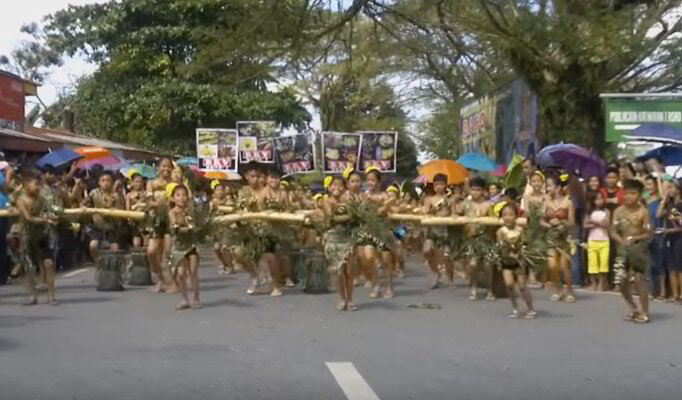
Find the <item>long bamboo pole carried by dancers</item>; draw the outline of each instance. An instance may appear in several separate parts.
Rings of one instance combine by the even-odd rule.
[[[459,216],[449,217],[439,217],[414,214],[397,214],[389,214],[387,218],[393,221],[400,221],[418,223],[425,226],[459,225],[476,224],[494,226],[503,225],[503,220],[493,217],[480,217],[476,218]],[[306,212],[298,212],[292,213],[268,211],[260,212],[240,212],[214,217],[214,223],[231,223],[243,221],[257,221],[257,220],[278,222],[305,223],[310,220],[310,216],[315,210],[303,210]],[[100,215],[106,217],[139,220],[145,218],[145,213],[140,211],[132,211],[113,209],[89,208],[71,208],[61,210],[55,215]],[[10,217],[19,215],[18,210],[11,209],[7,210],[0,210],[0,217]],[[522,226],[527,225],[527,218],[518,218],[516,223]],[[221,206],[218,211],[226,212],[228,208],[233,212],[233,208]]]

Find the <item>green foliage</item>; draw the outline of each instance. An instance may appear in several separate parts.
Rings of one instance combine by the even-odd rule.
[[[116,140],[133,142],[147,146],[185,153],[193,151],[194,129],[199,126],[231,127],[237,120],[254,119],[276,120],[286,126],[306,127],[310,117],[291,89],[278,85],[275,74],[277,62],[281,61],[292,42],[298,39],[296,22],[301,17],[302,3],[294,1],[277,2],[200,0],[196,1],[178,0],[161,2],[152,0],[127,0],[81,6],[71,6],[46,18],[47,44],[56,51],[69,55],[80,53],[99,66],[94,74],[81,80],[73,93],[52,106],[45,118],[48,125],[56,125],[59,113],[68,106],[75,114],[76,131]]]
[[[443,103],[422,123],[421,128],[420,141],[419,145],[420,149],[436,159],[445,159],[456,160],[460,154],[461,143],[460,138],[459,108],[456,103]]]

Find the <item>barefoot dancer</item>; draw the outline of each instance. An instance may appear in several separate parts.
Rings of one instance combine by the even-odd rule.
[[[546,179],[546,185],[547,197],[544,204],[545,214],[540,224],[545,228],[546,238],[549,245],[548,256],[548,269],[554,285],[554,293],[551,297],[551,301],[559,301],[563,299],[570,303],[577,301],[572,288],[571,258],[568,237],[568,228],[575,224],[575,211],[569,198],[562,193],[562,187],[568,180],[568,175],[563,175],[565,179],[550,174]],[[561,292],[559,287],[561,278],[563,278],[564,288]]]
[[[648,287],[647,278],[650,259],[648,249],[651,238],[651,231],[648,210],[640,202],[641,193],[643,186],[641,182],[633,179],[627,179],[623,181],[624,197],[624,204],[614,211],[611,235],[617,245],[614,269],[616,282],[620,284],[621,293],[631,311],[624,319],[640,323],[649,323],[648,294]],[[634,282],[640,298],[641,312],[633,299],[630,289],[631,282]]]
[[[168,214],[168,210],[166,198],[166,186],[170,183],[172,167],[172,162],[170,158],[163,158],[160,162],[158,171],[159,175],[158,178],[147,183],[147,194],[149,202],[149,207],[148,212],[150,216],[150,220],[147,230],[149,237],[147,251],[147,255],[151,271],[157,276],[158,282],[154,289],[157,292],[166,291],[172,287],[172,280],[168,275],[165,267],[162,263],[164,259],[164,252],[163,241],[169,229]]]
[[[219,230],[214,231],[214,243],[213,245],[214,253],[220,262],[218,269],[219,274],[232,274],[234,271],[232,261],[232,256],[228,245],[223,235],[221,235]],[[231,197],[227,195],[225,186],[220,180],[213,180],[210,185],[213,192],[211,198],[210,205],[213,212],[219,215],[224,212],[218,211],[219,207],[234,207],[234,202]]]
[[[50,216],[50,212],[47,208],[47,203],[44,198],[40,196],[40,182],[37,176],[29,176],[24,182],[25,188],[24,192],[17,201],[17,206],[20,214],[21,226],[20,259],[24,268],[24,279],[30,300],[25,305],[37,305],[37,297],[34,279],[40,265],[45,271],[48,303],[54,305],[58,304],[55,293],[54,244],[50,231],[57,223],[56,219]]]
[[[510,318],[518,318],[519,314],[515,292],[515,286],[517,286],[527,307],[527,311],[525,315],[525,319],[534,319],[537,315],[533,307],[531,294],[527,286],[527,282],[528,266],[525,262],[525,257],[521,254],[527,249],[523,229],[516,224],[517,210],[514,203],[510,202],[502,204],[500,212],[504,225],[498,229],[496,234],[497,240],[497,250],[500,263],[507,292],[513,308]]]
[[[170,270],[176,284],[180,290],[182,301],[176,309],[180,310],[190,308],[201,308],[199,289],[198,271],[199,259],[194,232],[193,222],[188,210],[189,196],[188,190],[184,186],[173,183],[169,185],[171,200],[169,214],[169,218],[172,243],[169,259]],[[192,287],[193,298],[190,304],[187,292],[187,280],[188,276]]]
[[[121,221],[117,219],[104,217],[96,214],[92,216],[92,226],[89,227],[88,234],[90,240],[89,247],[92,258],[96,261],[98,254],[100,245],[108,245],[109,250],[119,250],[120,246],[121,231]],[[94,189],[90,192],[83,205],[98,208],[123,210],[125,207],[125,199],[114,185],[112,173],[108,171],[104,171],[98,178],[98,187]]]
[[[451,250],[450,246],[451,240],[450,234],[446,226],[429,226],[426,231],[426,237],[423,247],[423,254],[433,276],[433,282],[430,288],[434,289],[439,286],[441,273],[441,269],[445,270],[447,277],[449,286],[454,287],[454,270],[452,264],[449,259]],[[443,174],[436,174],[433,179],[433,186],[434,194],[427,197],[424,201],[423,212],[428,215],[442,217],[449,217],[452,213],[452,206],[445,194],[448,177]]]
[[[493,288],[492,272],[487,265],[485,257],[493,244],[493,237],[488,227],[478,224],[469,224],[465,226],[464,253],[466,269],[469,276],[469,281],[470,293],[469,300],[473,301],[477,300],[477,281],[479,269],[487,267],[489,268],[485,271],[489,276],[486,300],[494,301],[495,297],[492,290]],[[484,198],[483,194],[485,186],[485,181],[481,178],[475,178],[470,181],[470,190],[471,200],[465,200],[460,207],[460,213],[467,217],[478,218],[490,215],[492,205]]]
[[[131,169],[128,173],[132,188],[131,191],[126,194],[126,210],[133,211],[144,211],[147,207],[147,195],[144,178],[135,169]],[[140,249],[143,245],[143,233],[141,227],[138,223],[132,221],[130,222],[133,236],[133,246]]]
[[[394,296],[393,281],[393,275],[397,269],[397,261],[392,250],[393,242],[392,233],[387,228],[387,233],[381,238],[375,237],[366,232],[364,241],[365,245],[370,244],[374,247],[374,251],[379,253],[379,260],[386,278],[386,289],[383,295],[384,298],[391,298]],[[387,194],[381,190],[381,176],[380,171],[377,167],[371,166],[365,170],[367,185],[367,190],[365,193],[364,200],[378,216],[386,216],[391,206],[396,205],[396,199],[389,201]],[[378,271],[375,270],[373,275],[377,281],[373,287],[376,291],[376,297],[381,290],[381,285],[378,281]],[[374,289],[371,296],[375,295]]]
[[[283,282],[288,287],[294,287],[291,277],[290,248],[295,235],[294,231],[286,224],[271,222],[260,222],[255,225],[262,230],[262,238],[266,244],[263,253],[258,261],[259,269],[263,271],[270,276],[271,284],[270,296],[277,297],[283,295],[280,289]],[[268,169],[266,180],[266,187],[257,194],[259,209],[280,212],[289,211],[289,198],[287,192],[281,189],[281,182],[279,170],[275,167]]]
[[[330,195],[322,204],[325,216],[331,226],[324,234],[324,249],[329,271],[337,276],[337,288],[340,299],[337,308],[341,311],[346,310],[353,311],[357,308],[352,302],[353,282],[353,275],[352,267],[349,261],[353,248],[351,240],[351,230],[348,224],[350,217],[345,211],[344,199],[345,181],[340,177],[333,177],[329,189]]]
[[[530,173],[528,189],[523,195],[521,202],[521,208],[524,214],[528,219],[527,237],[530,245],[539,244],[543,241],[544,233],[544,229],[540,226],[540,222],[544,215],[545,189],[545,176],[540,170],[535,170]],[[544,277],[542,273],[546,268],[546,262],[541,266],[537,265],[530,269],[529,274],[528,286],[532,289],[539,289],[543,287],[542,281]],[[524,163],[525,167],[529,163]]]

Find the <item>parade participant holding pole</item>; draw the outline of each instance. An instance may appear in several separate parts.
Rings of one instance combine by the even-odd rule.
[[[128,177],[131,182],[131,190],[126,195],[126,210],[131,211],[144,211],[147,207],[147,195],[144,178],[135,169],[131,169],[128,173]],[[139,248],[143,246],[143,234],[138,223],[134,221],[130,221],[134,247]]]
[[[338,311],[353,311],[357,309],[352,300],[353,284],[353,273],[352,266],[349,262],[353,249],[353,244],[351,240],[351,230],[348,222],[350,218],[346,211],[345,202],[345,180],[340,177],[333,177],[328,188],[330,196],[321,204],[330,227],[324,234],[324,246],[329,272],[337,277],[337,288],[339,296]]]
[[[494,233],[488,227],[475,223],[465,225],[465,236],[463,245],[466,268],[469,278],[470,295],[469,299],[473,301],[477,300],[477,279],[480,268],[485,267],[485,256],[493,244]],[[471,199],[461,203],[458,210],[460,214],[469,217],[476,218],[488,216],[492,206],[484,197],[485,182],[482,178],[478,177],[469,181],[469,188]],[[493,271],[489,269],[485,272],[489,275],[486,300],[494,301],[495,297],[492,291],[493,287]]]
[[[180,291],[183,300],[176,309],[181,310],[189,308],[202,308],[200,301],[198,273],[199,258],[194,231],[194,227],[188,206],[190,201],[188,189],[183,185],[171,183],[168,188],[171,200],[169,214],[170,229],[172,241],[171,250],[169,256],[169,265],[171,273]],[[192,303],[189,302],[187,290],[187,278],[189,278],[193,294]]]
[[[90,241],[89,248],[92,257],[96,262],[100,245],[105,245],[111,250],[118,250],[120,247],[120,235],[121,221],[117,219],[104,217],[100,215],[96,214],[92,216],[92,225],[88,226],[87,231],[87,235]],[[84,206],[105,209],[115,209],[124,210],[125,199],[114,185],[112,175],[110,171],[105,171],[99,176],[98,183],[98,187],[92,190],[88,195],[83,204]]]
[[[58,304],[55,292],[54,246],[52,227],[56,226],[57,220],[50,213],[47,202],[40,194],[41,184],[37,176],[30,176],[24,181],[25,190],[17,202],[20,218],[22,224],[20,257],[24,270],[24,278],[30,300],[25,305],[37,305],[37,297],[34,280],[38,268],[43,268],[45,272],[47,291],[47,303],[54,305]]]
[[[232,260],[232,256],[228,245],[220,230],[216,230],[214,233],[214,241],[213,245],[214,253],[220,262],[218,269],[219,274],[232,274],[234,271]],[[213,180],[210,185],[212,192],[210,203],[211,208],[214,213],[221,214],[219,210],[220,207],[234,207],[234,201],[227,194],[225,184],[218,180]]]
[[[154,292],[175,291],[175,288],[170,277],[165,273],[164,258],[164,239],[168,233],[169,228],[168,215],[168,210],[166,196],[166,187],[171,181],[171,174],[173,166],[172,162],[170,158],[165,157],[161,159],[158,168],[158,172],[159,176],[154,180],[147,182],[147,196],[149,200],[148,212],[150,216],[148,224],[146,228],[149,237],[148,241],[147,254],[151,271],[157,275],[158,282],[154,289]]]
[[[429,226],[426,231],[426,237],[423,247],[423,254],[427,264],[433,276],[433,282],[430,288],[434,289],[438,287],[440,283],[441,269],[445,270],[447,277],[449,286],[454,287],[454,269],[449,259],[451,250],[451,240],[450,235],[446,226]],[[424,201],[423,209],[423,213],[430,216],[447,217],[452,216],[453,208],[446,195],[446,188],[448,177],[443,174],[436,174],[433,179],[433,194],[426,197]]]

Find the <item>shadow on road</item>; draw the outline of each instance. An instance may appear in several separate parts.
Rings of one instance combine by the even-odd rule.
[[[112,301],[117,299],[114,297],[82,297],[78,298],[72,298],[58,299],[62,303],[68,304],[91,303],[99,303]]]
[[[46,321],[55,320],[59,317],[47,316],[0,316],[0,328],[15,327],[24,326],[30,324],[31,322]]]
[[[0,338],[0,352],[8,350],[12,350],[21,347],[18,343],[13,341],[2,338]]]
[[[219,300],[203,303],[203,308],[210,308],[222,306],[230,306],[240,308],[248,308],[255,307],[254,304],[228,298],[224,298]]]

